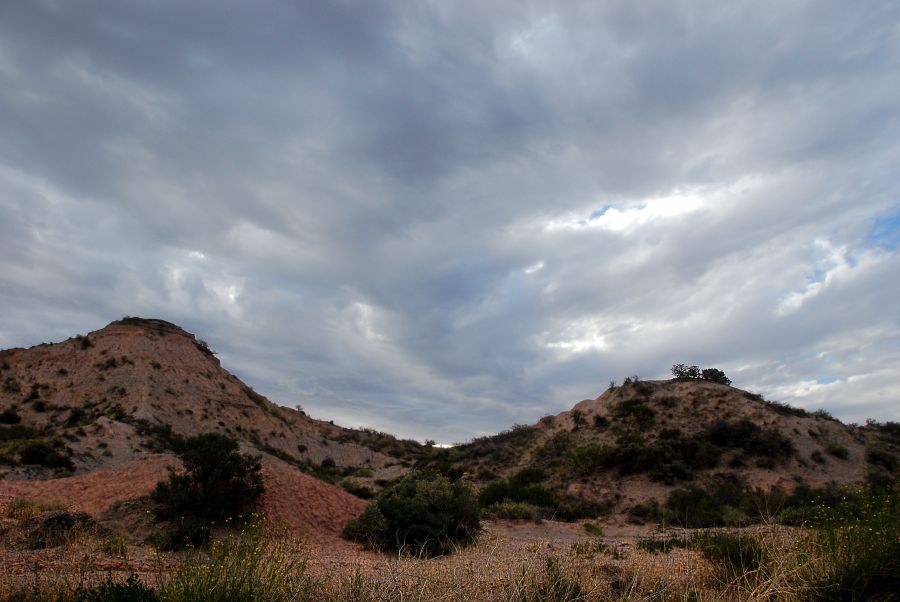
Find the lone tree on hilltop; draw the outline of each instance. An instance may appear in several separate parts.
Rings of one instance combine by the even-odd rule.
[[[700,379],[720,384],[730,385],[731,381],[722,370],[715,368],[708,368],[700,369],[697,365],[675,364],[671,369],[673,376],[677,379]]]
[[[712,382],[725,385],[731,385],[731,380],[727,377],[723,371],[715,368],[707,368],[702,370],[702,374],[701,375],[702,379]]]
[[[672,368],[672,373],[675,378],[693,379],[697,379],[701,378],[701,371],[699,367],[695,365],[675,364]]]

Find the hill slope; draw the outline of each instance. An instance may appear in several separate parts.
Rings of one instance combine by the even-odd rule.
[[[498,488],[498,483],[514,483],[527,491],[522,498],[541,498],[533,492],[535,485],[556,495],[558,500],[588,500],[613,513],[626,513],[637,504],[664,500],[673,490],[691,487],[710,488],[727,481],[746,489],[794,491],[800,486],[820,488],[830,483],[853,487],[865,484],[870,477],[896,478],[900,448],[896,432],[885,427],[844,425],[823,412],[811,413],[782,404],[767,402],[760,396],[725,385],[696,379],[645,381],[627,379],[623,386],[611,388],[595,399],[582,401],[568,411],[545,417],[532,426],[520,425],[493,437],[484,437],[445,452],[439,462],[468,474],[482,490],[493,488],[499,498],[518,495],[512,488]]]
[[[262,455],[267,490],[262,507],[295,527],[337,533],[345,522],[360,512],[365,503],[336,484],[358,493],[377,488],[375,480],[390,480],[409,471],[408,462],[354,441],[358,440],[390,449],[415,449],[417,445],[374,432],[345,429],[270,402],[223,368],[205,343],[177,326],[164,321],[126,318],[99,330],[54,344],[0,351],[0,502],[19,495],[49,500],[70,500],[70,507],[100,516],[115,504],[148,493],[166,474],[165,467],[179,462],[171,452],[180,438],[216,431],[236,438],[244,452]]]

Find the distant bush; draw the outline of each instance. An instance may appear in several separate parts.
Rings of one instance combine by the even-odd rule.
[[[792,442],[778,431],[773,429],[767,430],[748,420],[742,420],[731,423],[720,419],[707,429],[704,436],[709,441],[717,446],[742,449],[749,454],[782,461],[792,456],[796,451]]]
[[[637,548],[648,552],[652,554],[666,553],[667,554],[676,548],[686,548],[690,545],[687,539],[671,536],[673,537],[647,537],[639,539],[636,544]]]
[[[156,602],[160,599],[153,589],[146,585],[132,573],[125,582],[116,582],[110,577],[98,584],[89,586],[83,584],[78,587],[70,599],[73,602]]]
[[[495,503],[482,510],[482,515],[486,518],[516,520],[529,520],[538,522],[544,518],[544,510],[538,506],[524,502],[518,502],[506,500],[504,501]]]
[[[697,365],[676,364],[672,366],[671,372],[676,379],[699,379],[701,376],[701,370]]]
[[[529,483],[527,479],[513,477],[507,480],[503,480],[488,484],[480,493],[478,497],[479,505],[484,508],[505,501],[521,502],[544,508],[553,508],[556,504],[556,495],[541,485]]]
[[[236,440],[217,433],[206,433],[186,439],[182,448],[177,452],[184,466],[183,472],[170,471],[169,480],[158,483],[150,497],[157,503],[156,514],[157,519],[174,521],[175,527],[166,541],[160,542],[166,547],[178,548],[188,543],[196,545],[203,544],[208,540],[209,528],[213,523],[239,519],[252,508],[264,490],[259,457],[240,454]]]
[[[451,552],[457,546],[472,543],[480,528],[480,515],[477,503],[469,488],[460,481],[452,482],[437,473],[421,472],[406,476],[393,487],[385,490],[372,502],[368,505],[362,515],[348,523],[343,532],[344,537],[379,550],[403,550],[427,556],[436,556]]]
[[[849,450],[844,446],[834,442],[830,442],[826,444],[826,452],[831,455],[835,457],[843,460],[847,460],[849,456]]]
[[[756,571],[767,562],[768,558],[765,549],[756,538],[750,535],[721,532],[708,532],[694,535],[690,542],[690,546],[700,551],[706,559],[719,566],[723,577],[726,582],[732,582],[741,578],[752,572]]]
[[[727,377],[723,371],[715,368],[702,369],[701,378],[707,381],[730,386],[732,381]]]
[[[774,401],[767,401],[763,399],[761,395],[751,394],[752,398],[762,401],[777,413],[784,416],[803,417],[809,416],[809,412],[803,409],[794,407],[782,402]]]
[[[19,461],[23,464],[29,464],[38,465],[50,468],[60,468],[68,470],[74,470],[74,466],[70,458],[61,452],[62,445],[55,446],[43,440],[32,440],[21,444],[18,448]]]
[[[656,414],[655,410],[638,398],[631,398],[622,401],[610,408],[614,417],[621,418],[632,418],[642,430],[647,428],[654,423]]]
[[[15,408],[5,408],[0,414],[0,423],[13,425],[14,424],[18,424],[21,422],[21,418],[17,412]]]

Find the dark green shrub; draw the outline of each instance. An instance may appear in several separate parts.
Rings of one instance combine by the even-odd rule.
[[[534,522],[540,522],[544,517],[545,513],[543,509],[535,505],[523,502],[516,502],[506,501],[496,503],[482,510],[484,518],[515,520],[530,520]]]
[[[611,408],[612,414],[618,418],[630,418],[634,420],[641,429],[646,429],[654,423],[656,414],[655,410],[649,406],[640,398],[632,398],[621,401]]]
[[[701,376],[702,379],[712,382],[725,385],[731,385],[731,380],[727,377],[723,371],[715,368],[702,369]]]
[[[773,429],[763,429],[749,420],[741,420],[733,423],[722,420],[718,420],[706,430],[705,437],[708,441],[720,447],[741,449],[749,454],[771,459],[775,461],[784,461],[795,453],[793,442],[778,431]]]
[[[785,403],[776,401],[767,401],[763,400],[762,396],[757,394],[750,394],[752,399],[757,399],[760,401],[765,401],[766,404],[777,413],[784,416],[805,417],[809,415],[809,412],[800,408],[797,408]]]
[[[900,466],[900,459],[890,450],[884,444],[878,443],[873,443],[867,447],[866,454],[866,459],[868,463],[881,467],[891,473],[895,472]]]
[[[667,554],[676,548],[688,548],[689,542],[683,538],[673,536],[660,538],[652,537],[642,538],[637,541],[636,546],[637,548],[648,552],[652,554],[666,553]]]
[[[705,558],[719,566],[725,581],[730,582],[740,579],[749,573],[758,570],[768,559],[764,548],[757,539],[749,535],[720,532],[714,533],[701,533],[692,537],[690,545],[701,552]]]
[[[79,586],[71,599],[74,602],[157,602],[159,598],[153,589],[145,584],[132,573],[125,582],[115,582],[110,578],[99,584],[89,587]]]
[[[675,379],[700,379],[702,373],[699,367],[695,365],[677,364],[672,366],[671,371]]]
[[[158,483],[150,498],[157,504],[156,517],[160,520],[175,520],[177,531],[184,531],[184,538],[194,543],[207,537],[209,524],[230,519],[237,520],[251,509],[264,490],[261,474],[260,457],[239,454],[237,441],[217,433],[206,433],[187,439],[178,453],[184,467],[182,472],[171,471],[168,480]],[[181,543],[177,538],[170,543],[176,547]]]
[[[612,509],[609,504],[581,496],[568,495],[564,495],[559,498],[552,514],[552,518],[568,522],[574,522],[583,519],[594,519],[602,515],[608,515]]]
[[[686,528],[718,527],[728,525],[730,516],[734,516],[734,511],[740,509],[746,493],[746,488],[741,482],[732,480],[724,480],[716,483],[707,488],[701,488],[693,485],[686,488],[673,490],[668,496],[665,506],[672,521]]]
[[[835,443],[831,442],[826,445],[826,452],[831,455],[837,458],[844,460],[848,459],[849,455],[848,449],[842,445]]]
[[[17,412],[15,408],[5,408],[0,414],[0,423],[13,425],[21,423],[21,418]]]
[[[33,439],[40,433],[38,431],[32,428],[19,425],[8,427],[0,427],[0,442]]]
[[[53,446],[47,442],[42,440],[35,440],[26,442],[18,448],[19,460],[22,464],[31,464],[38,465],[50,468],[63,468],[69,470],[74,470],[74,466],[70,458],[60,452]]]
[[[473,542],[480,528],[480,515],[477,503],[469,488],[460,481],[451,482],[445,477],[433,472],[418,472],[405,477],[393,487],[382,492],[366,509],[360,517],[349,522],[343,533],[344,537],[379,550],[403,550],[427,556],[441,555],[451,552],[455,546],[466,545]]]

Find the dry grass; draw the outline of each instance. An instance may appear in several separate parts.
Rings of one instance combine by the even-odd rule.
[[[238,536],[221,538],[212,549],[161,556],[132,547],[115,556],[101,537],[81,537],[64,547],[39,553],[5,550],[0,575],[0,599],[68,600],[79,585],[98,583],[110,577],[121,582],[134,573],[164,601],[226,600],[401,602],[431,601],[464,602],[528,602],[614,600],[645,601],[682,600],[713,601],[808,600],[816,594],[810,588],[816,575],[825,574],[830,566],[814,530],[769,526],[739,531],[741,537],[753,539],[765,553],[763,562],[747,571],[734,571],[694,549],[677,548],[669,553],[654,554],[622,542],[586,536],[582,542],[561,544],[550,540],[515,541],[502,534],[487,532],[478,543],[447,556],[429,559],[368,554],[349,550],[345,558],[320,557],[318,550],[277,529],[250,529]]]

